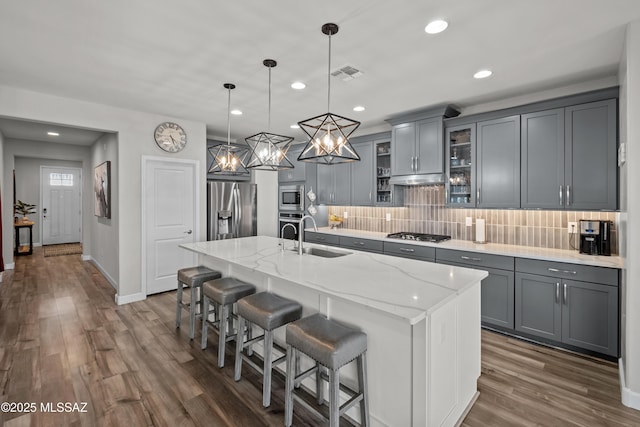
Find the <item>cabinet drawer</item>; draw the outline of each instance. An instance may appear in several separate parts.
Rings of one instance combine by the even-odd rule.
[[[433,262],[435,261],[435,248],[431,247],[389,242],[384,242],[383,246],[384,254],[403,257],[428,261]]]
[[[574,280],[600,283],[614,286],[618,286],[619,269],[589,266],[577,264],[528,259],[524,258],[516,258],[515,269],[519,272],[564,278]]]
[[[464,264],[469,266],[473,266],[495,268],[507,270],[513,270],[514,266],[514,258],[506,256],[487,254],[473,252],[452,250],[448,249],[442,249],[438,248],[436,251],[436,259],[439,263],[439,260]]]
[[[340,237],[339,239],[341,247],[346,248],[355,249],[365,251],[383,253],[383,242],[381,241],[365,239],[349,237]]]
[[[308,242],[328,245],[339,246],[339,236],[325,234],[321,233],[311,232],[306,231],[304,235],[305,241]]]

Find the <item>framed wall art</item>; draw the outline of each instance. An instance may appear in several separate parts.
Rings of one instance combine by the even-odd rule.
[[[110,161],[105,161],[94,168],[94,182],[95,206],[94,215],[100,217],[111,218],[111,174]]]

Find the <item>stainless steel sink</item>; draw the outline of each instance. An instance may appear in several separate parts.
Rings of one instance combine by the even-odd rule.
[[[317,256],[325,258],[335,258],[340,257],[351,254],[353,252],[337,251],[329,250],[320,248],[312,247],[303,248],[303,253],[306,254]]]

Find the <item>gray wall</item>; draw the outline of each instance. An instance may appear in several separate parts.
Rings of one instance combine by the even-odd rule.
[[[94,211],[95,193],[92,185],[86,191],[91,200],[90,225],[88,232],[91,236],[92,245],[89,249],[89,253],[93,261],[113,286],[117,289],[118,265],[118,228],[119,218],[118,211],[119,203],[118,166],[117,157],[118,143],[117,134],[107,133],[91,146],[91,164],[92,168],[106,161],[111,161],[111,195],[112,213],[111,218],[105,218],[94,216]]]
[[[42,243],[41,210],[42,206],[40,206],[41,201],[40,170],[41,166],[65,167],[82,169],[82,162],[62,160],[34,158],[28,157],[16,157],[14,161],[16,185],[16,200],[37,205],[35,214],[27,215],[35,223],[32,229],[34,246],[40,246]],[[27,232],[21,233],[21,243],[28,243]],[[88,196],[84,193],[86,189],[83,190],[83,198]],[[28,144],[28,141],[24,141],[20,144]]]
[[[48,161],[59,160],[82,165],[83,189],[91,188],[91,180],[90,151],[88,147],[66,144],[53,144],[45,142],[18,140],[5,138],[3,151],[4,155],[3,163],[4,167],[2,178],[3,184],[3,191],[2,195],[3,205],[3,251],[5,264],[13,265],[13,230],[12,185],[16,159],[25,158],[40,159],[45,165]],[[82,209],[83,213],[82,225],[83,233],[83,253],[87,253],[86,247],[91,247],[91,235],[85,231],[90,227],[88,213],[92,213],[91,201],[83,191]],[[39,204],[39,198],[33,203]],[[36,215],[31,215],[32,219],[36,219]],[[39,181],[39,168],[37,173]]]

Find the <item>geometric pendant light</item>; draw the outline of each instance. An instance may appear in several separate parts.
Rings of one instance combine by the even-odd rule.
[[[230,105],[231,90],[235,88],[235,84],[226,83],[222,86],[228,90],[228,127],[227,144],[222,144],[208,148],[213,158],[213,163],[207,172],[219,175],[227,175],[236,176],[249,174],[244,162],[248,154],[248,147],[242,146],[231,145],[230,140]]]
[[[263,63],[269,70],[269,92],[268,115],[268,123],[267,132],[262,132],[245,139],[251,150],[249,159],[246,164],[248,169],[267,170],[275,171],[283,169],[291,169],[294,167],[286,155],[294,139],[295,138],[269,133],[271,120],[271,69],[277,65],[276,61],[272,59],[265,59]]]
[[[327,165],[356,161],[361,159],[347,139],[359,127],[359,122],[329,112],[324,114],[299,122],[300,127],[310,138],[297,159],[302,161]],[[331,23],[322,25],[322,32],[329,36],[329,54],[327,111],[330,111],[331,57],[331,35],[338,33],[338,25]]]

